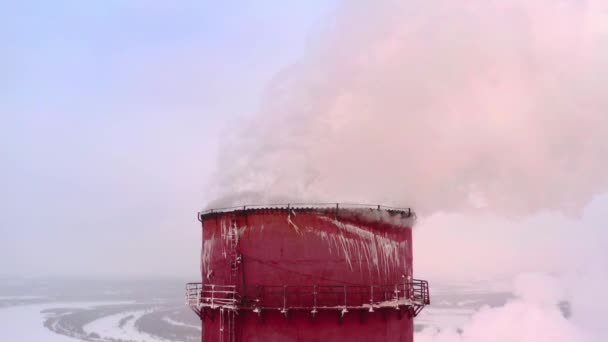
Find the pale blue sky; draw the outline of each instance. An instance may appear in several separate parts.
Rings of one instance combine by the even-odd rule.
[[[90,1],[0,1],[0,166],[0,234],[0,273],[25,275],[66,274],[197,275],[200,234],[194,214],[206,202],[205,185],[214,166],[218,141],[234,119],[254,113],[262,90],[277,71],[298,59],[305,47],[308,35],[336,5],[337,0],[292,2],[276,1]]]
[[[362,101],[343,101],[345,120],[355,116],[365,97],[377,105],[360,114],[367,124],[347,133],[377,152],[401,143],[409,152],[416,135],[403,135],[399,119],[410,127],[429,127],[424,115],[401,110],[412,106],[411,97],[401,95],[421,83],[430,85],[429,96],[441,103],[452,103],[442,87],[434,88],[453,75],[434,68],[448,60],[457,63],[445,70],[463,70],[459,86],[479,79],[477,69],[468,65],[477,55],[447,43],[457,38],[470,43],[487,36],[476,31],[459,31],[465,18],[441,1],[421,7],[422,32],[373,53],[375,44],[384,37],[384,24],[395,3],[349,2],[335,13],[339,0],[298,1],[96,1],[0,1],[0,275],[173,275],[198,279],[200,231],[195,213],[211,199],[208,192],[222,137],[244,128],[236,122],[256,112],[266,85],[282,69],[300,60],[307,50],[309,57],[325,56],[331,63],[303,63],[298,72],[328,82],[320,89],[339,90]],[[537,141],[543,120],[584,100],[597,107],[587,115],[601,124],[606,103],[599,90],[605,82],[604,34],[586,33],[596,48],[588,51],[594,62],[587,73],[577,72],[549,86],[532,75],[512,79],[509,70],[518,70],[520,58],[533,56],[543,74],[559,75],[577,54],[517,40],[485,45],[482,55],[512,51],[496,68],[502,82],[527,91],[503,99],[504,92],[465,92],[457,103],[477,103],[478,94],[489,94],[490,107],[535,102],[541,110],[533,116],[516,105],[510,118],[522,124],[523,135],[513,135],[514,140],[497,146],[553,146],[572,146],[585,157],[564,170],[552,166],[563,164],[549,155],[523,154],[523,159],[497,158],[495,184],[511,184],[512,179],[541,187],[512,192],[518,201],[533,202],[541,198],[551,207],[552,183],[537,182],[534,175],[547,175],[561,186],[564,177],[569,184],[562,191],[580,188],[598,196],[578,221],[560,214],[533,216],[522,222],[440,215],[422,221],[416,234],[417,269],[447,274],[454,267],[435,254],[453,252],[449,259],[476,272],[510,260],[513,271],[559,268],[564,249],[570,249],[568,260],[598,260],[593,244],[607,242],[602,213],[608,205],[601,154],[605,127],[600,124],[579,127],[573,134],[574,111],[548,135],[556,138]],[[334,164],[320,163],[312,170],[323,172],[326,179],[341,179],[348,164],[361,175],[368,170],[386,183],[364,183],[366,196],[371,197],[370,188],[407,195],[412,187],[435,202],[446,179],[430,177],[428,184],[423,168],[447,170],[434,154],[412,169],[407,158],[390,172],[382,167],[355,169],[362,160],[358,150],[345,142],[328,153]],[[559,43],[571,36],[549,24],[544,9],[534,7],[528,14],[538,24],[543,37]],[[488,34],[510,32],[514,25],[491,5],[481,26]],[[434,141],[425,141],[419,152],[452,151],[452,141],[468,140],[468,128]],[[289,128],[302,122],[298,95],[285,108],[264,117],[273,123],[279,114]],[[354,88],[331,72],[340,65],[357,65],[359,83]],[[276,132],[278,126],[254,126],[253,150]],[[469,159],[485,161],[485,149],[476,146],[496,146],[488,134],[489,145],[470,143]],[[386,62],[369,65],[354,52],[365,48]],[[456,162],[453,170],[471,173],[471,179],[486,173],[474,162],[469,169]],[[453,123],[450,111],[440,106],[430,121]],[[304,121],[323,123],[329,113],[314,109]],[[224,170],[237,171],[229,162],[244,155],[236,148],[237,154],[224,153]],[[400,55],[417,45],[422,55],[408,62]],[[473,112],[462,127],[477,127],[480,112]],[[408,5],[393,17],[399,23],[412,15]],[[309,35],[329,33],[314,41],[312,51],[306,48]],[[392,186],[401,179],[416,180],[406,189]],[[314,130],[298,138],[320,142]],[[582,27],[595,26],[591,8]],[[472,58],[450,59],[445,49]],[[499,178],[514,167],[519,178]],[[579,24],[579,15],[556,11],[564,16]],[[305,108],[313,108],[318,99],[305,97]],[[562,237],[577,230],[576,244]],[[436,34],[447,39],[428,39],[428,27]],[[384,139],[392,128],[400,140]],[[577,88],[594,90],[579,99]],[[496,132],[514,130],[497,122]],[[548,161],[527,169],[529,160]],[[595,152],[584,143],[589,139],[598,147]],[[490,245],[498,253],[483,257]],[[303,86],[294,90],[297,94],[306,92],[306,78]],[[316,151],[326,151],[330,145],[320,143]],[[394,155],[386,154],[386,163],[395,163]],[[437,13],[445,20],[438,27],[435,22]],[[286,168],[291,183],[295,168]],[[452,132],[439,124],[436,132]],[[487,262],[471,268],[471,260]],[[284,157],[292,153],[289,147],[281,150]],[[418,142],[428,135],[421,129]],[[552,101],[558,93],[564,102]],[[510,194],[496,193],[498,199]],[[352,157],[346,150],[358,151]],[[377,165],[386,164],[370,158]]]

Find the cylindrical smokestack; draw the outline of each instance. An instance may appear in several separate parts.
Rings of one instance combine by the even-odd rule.
[[[208,341],[297,341],[320,340],[413,341],[413,318],[429,301],[427,282],[413,279],[412,256],[412,226],[416,215],[410,210],[380,207],[333,205],[249,206],[224,210],[212,210],[199,213],[202,229],[201,283],[188,284],[187,301],[203,321],[203,340]]]

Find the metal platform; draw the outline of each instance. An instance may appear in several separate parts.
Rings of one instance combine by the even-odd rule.
[[[391,308],[398,310],[404,310],[412,317],[417,316],[424,307],[430,303],[428,282],[423,280],[413,280],[413,282],[390,285],[347,285],[279,286],[257,285],[247,286],[239,291],[234,285],[223,285],[196,283],[189,283],[186,287],[186,303],[201,317],[205,309],[216,310],[229,310],[233,311],[250,310],[259,314],[267,310],[277,310],[286,315],[290,310],[309,310],[313,316],[320,310],[338,310],[344,315],[350,310],[366,310],[373,313],[376,309]]]

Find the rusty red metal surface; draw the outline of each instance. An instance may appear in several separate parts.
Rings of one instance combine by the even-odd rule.
[[[429,301],[427,282],[413,280],[411,227],[415,216],[410,210],[390,210],[379,207],[348,208],[338,207],[295,207],[284,207],[226,210],[201,213],[199,218],[202,223],[201,283],[188,284],[187,302],[202,319],[204,341],[341,341],[351,340],[372,341],[413,341],[413,318]]]

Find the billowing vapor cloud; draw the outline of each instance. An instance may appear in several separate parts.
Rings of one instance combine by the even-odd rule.
[[[444,0],[414,1],[347,1],[311,41],[303,59],[278,74],[267,90],[258,114],[226,136],[221,152],[218,174],[214,181],[218,201],[211,206],[292,200],[366,202],[412,206],[422,213],[469,208],[485,208],[499,213],[523,215],[547,208],[575,214],[596,194],[608,191],[608,90],[608,36],[606,6],[600,2],[571,0],[451,1]]]
[[[608,333],[602,320],[606,315],[607,264],[589,270],[592,261],[608,260],[603,207],[582,213],[591,199],[608,191],[608,4],[601,0],[523,0],[489,1],[412,0],[408,1],[346,1],[312,39],[302,59],[280,73],[268,88],[258,114],[226,135],[220,153],[219,169],[213,183],[218,200],[209,206],[296,201],[329,201],[379,203],[414,207],[421,216],[415,239],[417,274],[458,278],[487,277],[537,270],[573,274],[573,279],[520,281],[517,299],[500,308],[488,308],[477,313],[461,333],[428,331],[416,335],[419,342],[536,342],[541,341],[576,342],[607,341]],[[573,317],[563,318],[556,305],[560,299],[572,303]],[[571,213],[579,216],[581,223],[568,217]],[[473,216],[467,209],[478,209]],[[512,216],[524,218],[514,222]]]
[[[463,327],[461,332],[451,331],[440,331],[429,329],[416,334],[415,341],[420,342],[536,342],[542,341],[563,342],[596,342],[605,341],[608,335],[602,319],[608,310],[584,295],[580,301],[581,294],[593,288],[595,283],[583,282],[579,279],[574,283],[575,287],[571,288],[572,292],[568,292],[563,280],[538,274],[522,275],[515,282],[515,290],[517,297],[502,307],[492,308],[486,307],[477,312],[467,324]],[[573,303],[571,317],[566,317],[557,304],[564,301]],[[600,308],[590,314],[588,307]],[[582,319],[585,323],[581,324]]]
[[[415,264],[418,276],[459,280],[498,279],[521,272],[539,272],[557,275],[552,277],[536,274],[517,277],[513,291],[518,298],[501,307],[483,309],[476,313],[460,332],[429,329],[418,334],[415,340],[419,342],[600,342],[608,340],[608,328],[604,319],[608,314],[608,294],[605,290],[608,286],[608,237],[606,211],[608,207],[608,194],[595,198],[585,209],[580,219],[552,213],[536,214],[521,220],[510,220],[499,216],[455,213],[442,213],[423,218],[415,232]],[[558,303],[566,301],[570,304],[570,316],[564,317],[558,308]]]
[[[522,277],[516,281],[517,299],[510,302],[499,308],[482,308],[462,330],[462,334],[452,331],[436,331],[429,329],[416,335],[416,342],[494,342],[507,341],[530,342],[547,341],[564,342],[568,341],[575,342],[582,342],[582,335],[573,324],[567,321],[558,308],[557,304],[562,298],[559,294],[558,287],[554,280],[548,277],[537,275]]]

